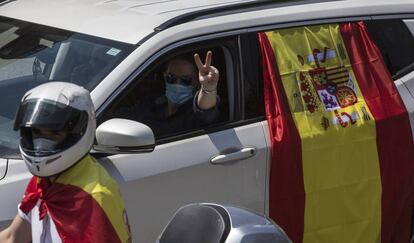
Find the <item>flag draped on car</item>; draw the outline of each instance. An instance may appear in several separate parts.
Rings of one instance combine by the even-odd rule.
[[[55,182],[51,183],[47,180],[33,176],[27,187],[24,197],[20,206],[20,210],[27,214],[40,201],[39,211],[41,220],[45,217],[46,213],[50,216],[56,227],[57,231],[63,243],[76,242],[130,242],[130,237],[129,226],[125,209],[124,204],[120,196],[118,186],[92,156],[88,155],[73,167],[59,175]]]
[[[407,112],[378,49],[370,38],[363,22],[351,23],[320,25],[276,30],[259,34],[263,65],[265,106],[272,143],[272,159],[270,179],[270,216],[284,229],[294,242],[409,242],[414,180],[414,150],[412,134]]]

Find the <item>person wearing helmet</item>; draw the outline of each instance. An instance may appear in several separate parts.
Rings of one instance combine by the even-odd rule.
[[[0,242],[131,242],[126,211],[117,185],[103,168],[89,153],[94,142],[96,125],[94,107],[89,93],[86,89],[70,83],[53,82],[41,85],[27,92],[22,99],[15,121],[14,130],[20,130],[20,150],[22,157],[33,176],[26,189],[23,199],[18,207],[18,213],[9,227],[0,233]]]

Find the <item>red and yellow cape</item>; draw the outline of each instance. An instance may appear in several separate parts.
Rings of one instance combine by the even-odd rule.
[[[47,214],[50,216],[56,226],[57,231],[63,243],[72,242],[98,242],[102,243],[131,242],[127,217],[123,201],[120,195],[118,186],[107,173],[103,167],[91,156],[87,155],[73,167],[59,175],[54,183],[50,183],[48,179],[42,179],[35,177],[31,179],[28,185],[23,199],[19,209],[28,214],[40,199],[41,202],[39,210],[41,220]]]

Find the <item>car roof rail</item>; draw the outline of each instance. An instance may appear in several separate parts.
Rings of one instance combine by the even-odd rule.
[[[216,16],[219,16],[230,13],[228,12],[234,13],[245,12],[249,11],[265,9],[271,5],[274,7],[279,7],[299,5],[315,3],[323,2],[342,1],[344,0],[259,0],[257,1],[250,1],[233,4],[222,6],[209,8],[186,13],[183,14],[170,19],[153,29],[158,32],[180,24],[181,24],[197,19]]]
[[[15,0],[0,0],[0,7],[14,1],[17,1]]]

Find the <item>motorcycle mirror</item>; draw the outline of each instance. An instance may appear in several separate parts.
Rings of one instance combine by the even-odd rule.
[[[157,239],[157,243],[171,243],[176,242],[187,243],[194,242],[217,243],[241,243],[245,242],[254,243],[291,243],[291,241],[283,230],[276,224],[264,216],[243,208],[231,206],[224,206],[216,204],[206,203],[199,203],[197,204],[191,204],[181,207],[174,215],[161,234]]]

